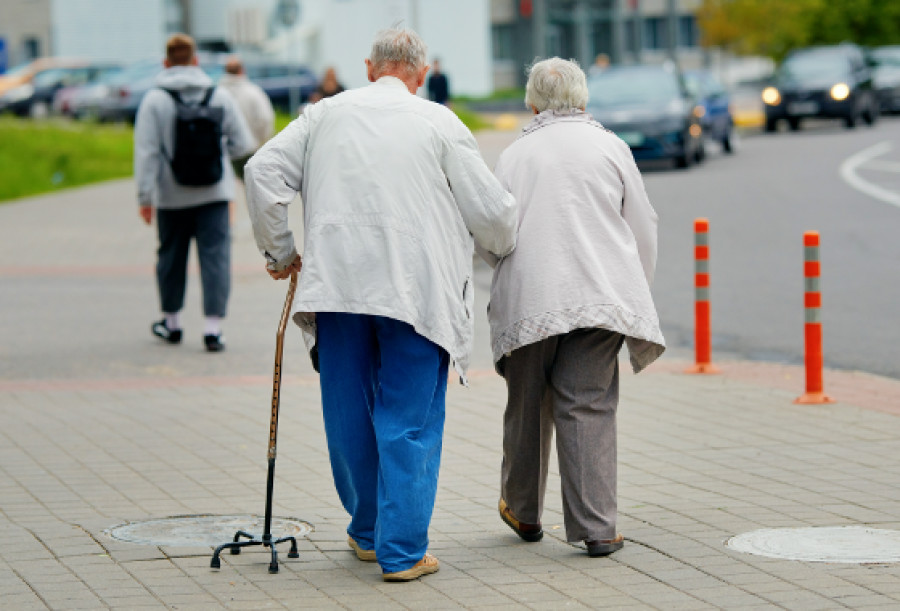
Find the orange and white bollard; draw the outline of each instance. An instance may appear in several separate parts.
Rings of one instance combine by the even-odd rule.
[[[822,341],[820,274],[819,249],[820,239],[818,231],[804,232],[804,274],[805,292],[804,296],[805,318],[805,347],[806,393],[795,400],[795,403],[806,404],[819,404],[835,402],[823,392],[823,369],[824,363]]]
[[[705,218],[697,218],[694,223],[695,237],[695,348],[696,357],[694,365],[686,370],[685,373],[704,374],[719,373],[719,369],[711,363],[711,331],[709,289],[710,285],[709,260],[709,221]]]

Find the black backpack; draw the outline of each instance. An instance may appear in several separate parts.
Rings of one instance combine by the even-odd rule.
[[[222,127],[224,112],[223,108],[208,106],[215,88],[209,88],[198,105],[185,104],[177,90],[165,89],[176,103],[176,116],[174,128],[174,153],[169,161],[176,182],[185,186],[207,186],[215,184],[220,181],[223,175],[222,152]]]

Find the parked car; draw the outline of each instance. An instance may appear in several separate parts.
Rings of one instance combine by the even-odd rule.
[[[140,102],[148,91],[155,86],[156,76],[165,69],[162,60],[144,60],[129,66],[105,84],[105,88],[98,92],[99,98],[84,105],[83,114],[96,116],[100,121],[121,121],[134,122]],[[224,72],[224,64],[218,59],[201,58],[200,67],[216,82]]]
[[[874,63],[873,74],[873,84],[879,98],[881,111],[887,113],[895,113],[900,112],[900,45],[874,48],[871,52],[871,57]]]
[[[266,92],[275,108],[289,113],[297,110],[290,107],[295,106],[308,101],[309,97],[316,89],[318,82],[313,72],[304,66],[276,63],[267,63],[259,62],[245,64],[245,70],[249,79],[258,85]]]
[[[49,115],[54,96],[60,90],[67,87],[80,85],[118,67],[105,64],[84,64],[84,65],[50,68],[36,73],[29,82],[7,91],[0,99],[0,108],[6,111],[12,112],[20,116],[43,117]]]
[[[710,70],[691,70],[684,73],[685,82],[688,90],[697,100],[699,106],[702,110],[701,117],[701,124],[705,136],[721,144],[723,150],[727,153],[733,152],[734,126],[730,95],[722,83]]]
[[[39,58],[13,68],[0,76],[0,97],[13,89],[30,83],[35,74],[51,68],[75,66],[84,65],[84,61],[76,59],[53,57]]]
[[[854,128],[861,119],[871,125],[877,120],[880,105],[875,93],[869,62],[863,50],[855,44],[846,43],[839,45],[806,48],[791,53],[777,70],[772,84],[763,90],[762,97],[765,107],[765,128],[767,132],[775,132],[780,121],[786,121],[792,130],[799,130],[803,119],[815,117],[842,119],[847,128]]]
[[[588,78],[589,99],[587,109],[590,114],[608,129],[614,132],[629,145],[636,160],[672,159],[677,167],[685,168],[696,162],[702,161],[705,155],[700,118],[702,111],[688,91],[680,73],[672,64],[656,66],[646,65],[613,67]]]
[[[100,66],[88,74],[86,81],[68,85],[57,90],[53,96],[52,103],[52,110],[54,114],[75,117],[79,117],[79,106],[85,97],[86,92],[97,85],[106,81],[120,72],[122,67],[115,65]]]

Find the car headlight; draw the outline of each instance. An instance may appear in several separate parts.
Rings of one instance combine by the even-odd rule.
[[[30,84],[24,84],[10,90],[3,95],[3,101],[7,103],[14,103],[28,98],[32,96],[34,92],[34,87]]]
[[[830,91],[830,94],[833,99],[837,101],[841,101],[846,100],[850,93],[850,89],[848,85],[844,83],[838,83],[833,86]]]
[[[764,103],[768,105],[778,105],[781,101],[781,95],[777,88],[771,86],[765,88],[762,92],[761,96]]]

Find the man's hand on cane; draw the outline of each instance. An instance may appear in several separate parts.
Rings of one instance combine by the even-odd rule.
[[[293,261],[286,267],[280,271],[276,271],[268,269],[266,270],[273,279],[278,280],[289,278],[292,273],[299,273],[302,267],[302,260],[300,255],[297,255]]]

